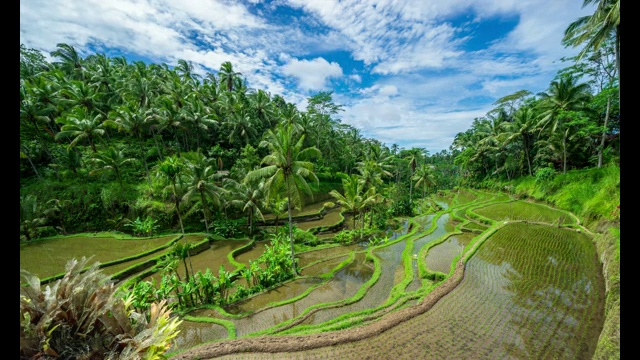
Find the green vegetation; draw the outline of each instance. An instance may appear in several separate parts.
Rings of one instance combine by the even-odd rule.
[[[149,359],[162,354],[178,323],[167,319],[170,309],[182,314],[196,307],[226,305],[299,277],[296,254],[319,246],[368,242],[367,260],[376,270],[352,298],[303,309],[304,316],[324,306],[340,307],[358,302],[378,280],[382,271],[374,251],[404,241],[407,245],[387,303],[383,306],[361,311],[357,317],[340,317],[332,324],[295,328],[295,319],[281,323],[282,333],[337,329],[368,322],[392,308],[423,297],[450,274],[428,271],[421,260],[434,243],[413,250],[418,226],[411,222],[405,238],[389,240],[389,229],[397,218],[409,219],[429,213],[446,214],[438,201],[447,201],[453,209],[446,227],[448,233],[479,232],[452,263],[469,258],[503,220],[541,222],[591,233],[602,263],[606,287],[605,321],[595,358],[619,357],[620,172],[619,1],[601,0],[595,14],[574,21],[564,33],[565,46],[586,45],[578,57],[561,60],[569,62],[539,95],[524,90],[502,97],[485,116],[474,119],[469,129],[456,135],[450,148],[434,155],[421,148],[405,149],[363,137],[357,129],[334,118],[343,108],[333,102],[331,91],[310,96],[305,112],[276,94],[249,88],[230,62],[222,63],[218,72],[199,78],[184,59],[175,67],[92,54],[82,59],[73,47],[59,43],[50,63],[40,52],[20,46],[20,251],[33,251],[28,258],[21,257],[21,268],[36,268],[35,262],[47,262],[21,286],[21,351],[26,356],[87,356],[114,351],[111,343],[123,333],[100,327],[89,329],[60,321],[80,316],[74,307],[64,315],[36,313],[76,299],[69,292],[41,298],[41,283],[55,282],[56,289],[67,289],[85,275],[92,286],[105,282],[97,270],[118,263],[126,268],[117,274],[134,272],[132,260],[153,262],[151,268],[164,275],[158,284],[133,279],[124,283],[117,298],[113,285],[98,288],[82,287],[81,291],[97,291],[105,300],[86,311],[110,311],[123,316],[100,324],[116,322],[134,339],[119,351],[144,353]],[[190,256],[217,239],[272,240],[261,256],[247,265],[193,272]],[[304,232],[295,225],[307,216],[292,216],[313,200],[341,207],[341,223]],[[95,268],[74,260],[85,254],[71,252],[52,253],[49,244],[63,242],[76,250],[82,241],[101,242],[106,248],[93,248]],[[163,329],[149,346],[135,347],[139,339],[130,327],[137,326]],[[76,340],[78,334],[105,337],[104,348],[85,348]],[[335,236],[320,242],[317,231],[335,231]],[[219,321],[235,337],[234,325]],[[412,263],[414,254],[419,254],[416,275]],[[244,279],[246,286],[233,287],[238,279]],[[324,208],[309,216],[323,216]],[[184,279],[176,269],[184,265]],[[198,241],[186,237],[200,233]]]

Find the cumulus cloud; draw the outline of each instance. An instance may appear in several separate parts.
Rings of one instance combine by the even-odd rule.
[[[303,90],[322,90],[327,88],[329,79],[341,77],[343,76],[342,68],[338,63],[334,62],[330,63],[323,58],[316,58],[312,60],[299,60],[294,58],[282,67],[283,74],[297,78],[298,86]]]
[[[310,91],[334,90],[334,100],[346,110],[339,115],[344,122],[356,126],[364,134],[384,142],[426,148],[433,152],[448,148],[457,132],[465,131],[476,117],[484,116],[496,99],[519,90],[544,91],[557,71],[565,66],[558,59],[575,55],[580,49],[564,48],[561,43],[563,31],[571,21],[593,12],[593,8],[582,8],[583,0],[462,0],[440,1],[390,0],[282,0],[267,2],[260,0],[231,1],[225,0],[192,1],[162,0],[29,0],[20,2],[20,41],[28,47],[40,50],[47,56],[60,43],[72,44],[83,57],[94,51],[112,50],[154,62],[174,65],[181,59],[192,62],[197,73],[216,72],[224,61],[230,61],[251,87],[279,95],[304,110]],[[465,46],[478,35],[469,30],[486,19],[498,20],[505,17],[514,20],[514,27],[501,34],[486,46],[469,51]]]

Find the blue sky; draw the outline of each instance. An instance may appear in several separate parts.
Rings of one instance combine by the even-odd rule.
[[[467,131],[475,118],[485,116],[497,99],[520,90],[545,91],[558,70],[569,66],[560,59],[575,55],[580,49],[564,48],[561,43],[563,32],[573,20],[593,12],[593,8],[582,8],[583,0],[276,0],[223,1],[219,0],[177,1],[165,0],[20,0],[20,42],[47,55],[61,42],[74,46],[83,57],[95,52],[173,66],[181,59],[191,62],[199,74],[216,73],[223,62],[230,61],[251,87],[280,95],[304,110],[309,97],[321,91],[333,91],[333,101],[344,109],[336,118],[359,129],[364,137],[377,139],[388,146],[395,144],[403,148],[421,147],[433,154],[448,149],[457,133]]]

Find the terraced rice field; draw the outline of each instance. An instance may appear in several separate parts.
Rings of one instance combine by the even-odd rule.
[[[191,311],[184,320],[168,354],[171,359],[410,359],[591,359],[603,323],[604,305],[602,270],[592,241],[572,215],[543,205],[511,199],[505,194],[464,190],[436,200],[443,210],[435,214],[421,214],[412,219],[399,219],[399,227],[388,231],[388,242],[377,246],[358,244],[326,248],[297,254],[302,269],[299,277],[279,286],[222,308],[208,308]],[[255,243],[251,249],[237,254],[232,251],[247,244],[248,240],[233,242],[214,251],[208,250],[196,256],[194,267],[216,269],[222,263],[229,270],[247,264],[262,253],[265,243]],[[229,262],[228,255],[233,253],[233,262]]]

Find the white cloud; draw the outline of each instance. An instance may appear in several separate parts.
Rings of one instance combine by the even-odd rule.
[[[294,58],[282,67],[282,72],[286,75],[296,77],[299,87],[304,90],[322,90],[327,88],[327,81],[331,78],[341,77],[343,74],[342,69],[338,63],[334,62],[329,63],[323,58],[316,58],[312,60],[299,60]]]
[[[176,64],[178,59],[192,61],[197,72],[217,71],[223,62],[230,61],[252,87],[280,95],[303,111],[310,90],[333,90],[336,103],[345,105],[345,111],[339,115],[345,122],[360,128],[364,134],[385,142],[422,147],[435,151],[448,148],[455,134],[467,129],[475,117],[484,116],[494,100],[519,90],[543,91],[557,71],[565,66],[558,59],[578,53],[578,49],[565,49],[560,42],[563,32],[570,22],[594,10],[581,8],[583,0],[462,0],[440,1],[385,0],[282,0],[267,2],[259,0],[234,1],[120,0],[105,1],[89,0],[22,0],[20,4],[20,42],[49,54],[61,42],[74,46],[85,57],[91,49],[117,49],[158,62]],[[463,47],[474,35],[454,26],[451,20],[462,15],[470,17],[465,26],[503,15],[518,21],[516,27],[487,47],[470,52]],[[273,18],[274,12],[288,5],[294,6],[301,17]],[[333,62],[326,61],[328,51],[338,55]],[[341,56],[346,53],[351,57],[346,63]],[[264,3],[256,8],[248,4]]]

